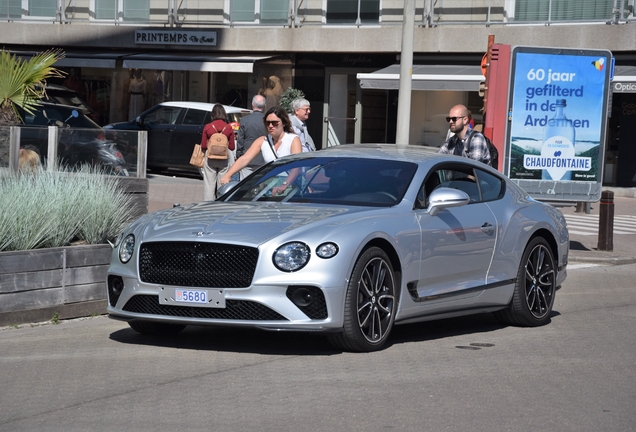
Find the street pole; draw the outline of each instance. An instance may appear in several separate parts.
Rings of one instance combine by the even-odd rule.
[[[413,53],[414,26],[415,4],[415,0],[405,0],[404,5],[403,28],[401,53],[400,62],[400,73],[397,116],[396,139],[396,143],[398,147],[403,147],[409,144],[410,115],[411,105],[412,77]]]

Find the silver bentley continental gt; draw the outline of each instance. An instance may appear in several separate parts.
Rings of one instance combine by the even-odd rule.
[[[217,201],[193,204],[147,214],[128,226],[115,245],[107,277],[108,311],[111,318],[126,320],[132,329],[145,334],[176,334],[188,325],[241,326],[272,330],[324,332],[336,348],[349,351],[375,351],[385,346],[394,325],[479,313],[493,313],[503,323],[519,326],[539,326],[549,322],[556,292],[566,278],[569,237],[564,216],[557,208],[536,201],[501,174],[486,165],[466,158],[433,154],[421,148],[390,145],[347,145],[281,158],[265,166],[240,183],[232,185]]]

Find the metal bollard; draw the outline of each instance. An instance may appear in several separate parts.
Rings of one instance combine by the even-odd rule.
[[[614,191],[602,191],[600,203],[599,216],[599,224],[598,245],[596,249],[606,251],[613,251],[613,231],[614,209]]]

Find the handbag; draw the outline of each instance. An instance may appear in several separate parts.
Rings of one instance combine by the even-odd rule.
[[[202,151],[201,146],[200,144],[195,144],[190,161],[189,163],[194,166],[199,168],[203,168],[204,164],[205,157],[205,153]]]

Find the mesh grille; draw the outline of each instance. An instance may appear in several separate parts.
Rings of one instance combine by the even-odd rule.
[[[128,312],[168,316],[195,318],[260,321],[287,321],[289,320],[264,305],[251,301],[237,300],[226,300],[226,308],[222,309],[214,308],[205,308],[186,306],[167,305],[159,304],[158,297],[151,295],[138,295],[131,298],[122,309]]]
[[[196,287],[227,288],[235,288],[250,287],[258,257],[258,248],[221,244],[198,242],[151,242],[140,245],[139,269],[140,277],[143,282],[175,286]]]

